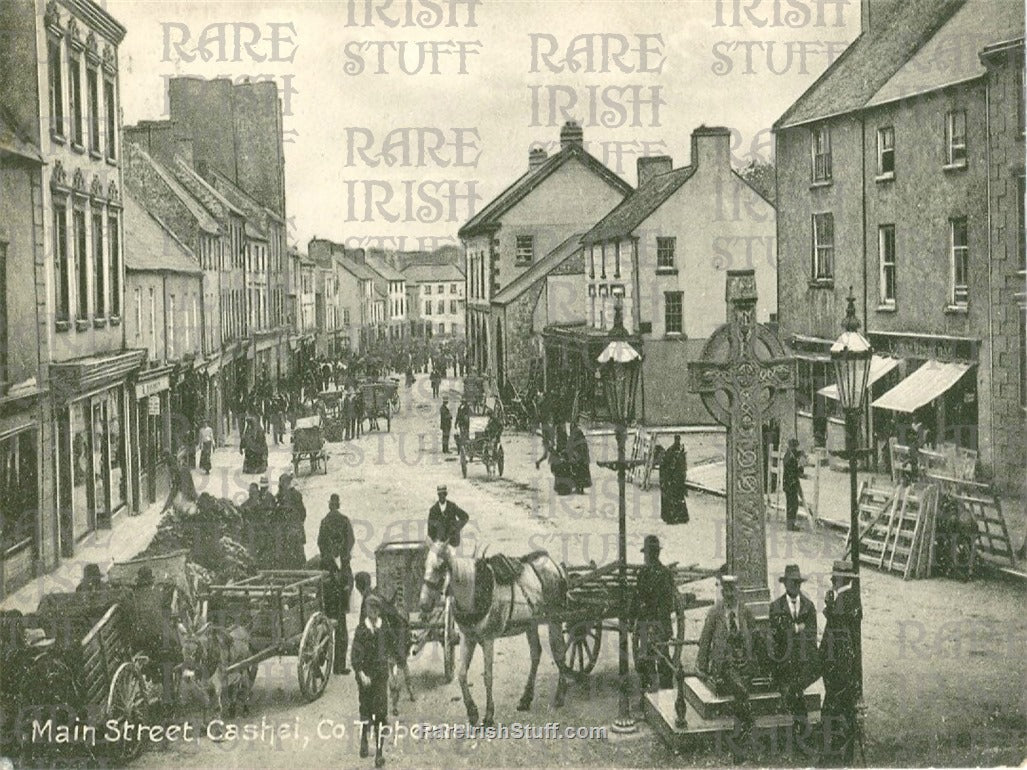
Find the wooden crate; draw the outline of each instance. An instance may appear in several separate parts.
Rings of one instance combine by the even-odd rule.
[[[376,588],[381,595],[390,600],[398,611],[407,615],[418,612],[421,586],[423,581],[425,561],[427,552],[423,541],[400,541],[381,544],[375,551],[376,571]]]

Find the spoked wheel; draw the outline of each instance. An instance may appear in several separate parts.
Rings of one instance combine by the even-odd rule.
[[[550,645],[554,660],[562,673],[578,678],[588,675],[594,668],[598,660],[602,637],[602,622],[586,620],[572,623],[562,623],[562,639],[550,638]],[[562,642],[563,650],[559,649]]]
[[[116,721],[120,726],[126,724],[149,724],[148,715],[149,707],[142,678],[137,667],[132,663],[125,662],[117,669],[111,681],[106,707],[105,721]],[[145,747],[142,741],[129,740],[113,741],[108,744],[109,755],[115,766],[125,764],[137,758]]]
[[[504,472],[504,451],[501,443],[498,447],[497,456],[497,467],[499,476],[502,477]]]
[[[321,696],[325,690],[332,672],[334,657],[334,630],[330,622],[322,612],[315,612],[308,621],[302,635],[297,657],[299,686],[302,693],[308,702],[312,702]]]
[[[459,640],[455,618],[454,618],[452,597],[446,596],[442,620],[443,628],[443,662],[445,683],[451,683],[455,675],[457,645]]]

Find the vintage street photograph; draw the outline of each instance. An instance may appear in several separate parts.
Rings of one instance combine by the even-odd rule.
[[[1024,0],[0,0],[0,769],[615,768],[1023,767],[1027,761],[1027,277]]]

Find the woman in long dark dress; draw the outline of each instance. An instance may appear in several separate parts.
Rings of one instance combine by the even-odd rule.
[[[266,472],[268,451],[265,434],[257,418],[251,418],[246,433],[243,443],[244,459],[243,474],[257,474]]]
[[[568,437],[563,421],[556,423],[555,432],[555,445],[550,454],[550,467],[554,477],[554,491],[560,495],[571,494],[574,490],[574,484],[571,476],[568,459]]]
[[[588,444],[583,432],[579,426],[577,420],[573,420],[568,440],[568,473],[571,478],[571,482],[577,494],[583,494],[584,490],[592,485],[590,470],[590,460]]]

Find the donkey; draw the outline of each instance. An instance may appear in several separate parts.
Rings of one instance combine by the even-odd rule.
[[[441,596],[447,574],[455,608],[454,616],[462,637],[459,680],[469,722],[478,724],[479,712],[468,686],[468,671],[476,648],[480,643],[484,656],[484,679],[486,694],[484,726],[494,726],[493,673],[494,639],[525,634],[529,643],[531,663],[527,682],[517,707],[519,711],[529,710],[534,697],[534,686],[542,650],[538,628],[540,622],[547,622],[551,639],[563,639],[559,623],[545,621],[548,614],[561,609],[566,598],[567,578],[565,570],[544,551],[537,551],[515,560],[500,556],[489,559],[459,556],[447,542],[430,542],[427,547],[424,576],[420,597],[422,617],[426,617]],[[568,682],[561,670],[555,701],[556,706],[562,705]],[[497,579],[496,559],[511,568]]]
[[[221,718],[226,700],[230,717],[235,715],[239,707],[244,715],[248,714],[248,702],[257,671],[256,664],[231,672],[227,669],[251,656],[249,632],[238,624],[227,630],[214,626],[207,621],[201,625],[178,623],[178,631],[182,654],[182,684],[196,687],[204,697],[205,715],[213,698],[216,718]]]

